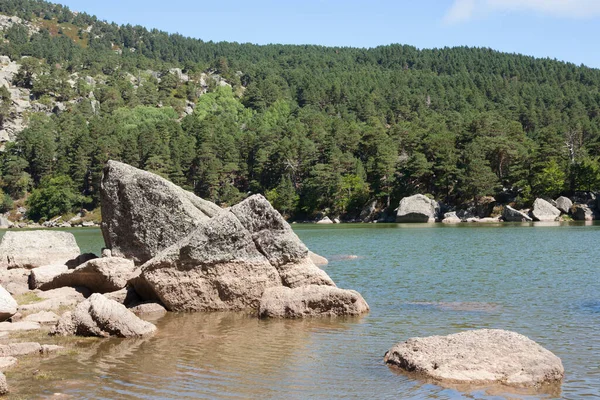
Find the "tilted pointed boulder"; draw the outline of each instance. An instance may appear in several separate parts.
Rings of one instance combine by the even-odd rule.
[[[102,229],[106,247],[112,250],[112,256],[132,259],[137,264],[142,264],[190,233],[203,221],[219,213],[221,208],[210,202],[202,199],[159,176],[116,161],[108,161],[104,169],[101,185]]]

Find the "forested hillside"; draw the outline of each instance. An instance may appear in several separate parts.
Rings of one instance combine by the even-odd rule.
[[[75,207],[96,208],[102,164],[108,159],[116,159],[162,175],[205,198],[224,205],[235,203],[250,193],[264,193],[280,211],[292,217],[306,218],[320,211],[353,219],[367,202],[376,198],[382,207],[395,206],[402,196],[424,192],[447,204],[458,205],[475,201],[482,196],[504,194],[525,206],[536,197],[596,190],[600,187],[600,70],[551,60],[465,47],[425,50],[399,44],[370,49],[206,42],[136,26],[110,24],[83,13],[74,13],[61,6],[34,0],[5,0],[0,3],[0,13],[23,19],[1,30],[0,52],[21,65],[10,85],[28,90],[35,105],[26,115],[27,127],[17,134],[0,155],[4,207],[32,192],[32,218],[49,217]],[[0,88],[0,124],[13,118],[10,92]]]

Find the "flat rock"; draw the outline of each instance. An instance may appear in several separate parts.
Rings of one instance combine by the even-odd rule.
[[[52,329],[51,334],[65,336],[73,335],[106,337],[113,336],[126,338],[129,337],[140,337],[152,334],[156,331],[156,327],[152,324],[140,319],[123,305],[113,300],[108,299],[101,294],[95,293],[78,305],[74,311],[64,313],[57,325]]]
[[[460,223],[463,221],[458,217],[456,212],[450,212],[445,214],[444,213],[444,218],[442,221],[442,223],[447,224],[455,224]]]
[[[8,319],[17,313],[18,304],[6,289],[0,286],[0,321],[4,321]]]
[[[358,292],[329,286],[310,285],[293,289],[285,287],[276,287],[265,290],[260,303],[259,314],[260,318],[299,318],[329,316],[355,316],[369,311],[369,306]]]
[[[68,266],[63,264],[54,264],[52,265],[47,265],[39,267],[32,269],[29,278],[29,288],[32,290],[40,288],[41,286],[49,283],[55,278],[60,275],[69,271]]]
[[[156,302],[144,302],[128,309],[137,315],[148,314],[163,314],[168,311],[160,304]]]
[[[538,198],[534,202],[532,211],[531,212],[531,216],[534,221],[557,221],[561,215],[561,211],[546,200]]]
[[[35,342],[25,342],[21,343],[13,343],[6,345],[0,345],[0,357],[18,356],[31,354],[36,353],[41,353],[42,348],[40,344]]]
[[[29,269],[23,268],[3,269],[0,266],[0,284],[8,291],[13,295],[21,294],[23,292],[29,290],[28,282],[30,271]]]
[[[0,357],[0,371],[2,372],[12,367],[18,363],[18,362],[17,358],[10,356],[12,357]]]
[[[412,196],[403,198],[400,202],[396,217],[396,222],[401,223],[420,223],[435,222],[439,209],[439,204],[434,200],[420,194],[417,194]]]
[[[116,161],[108,161],[104,169],[101,183],[102,231],[107,248],[111,249],[112,256],[132,259],[137,264],[144,263],[189,234],[203,221],[219,213],[221,208],[188,192],[159,176]]]
[[[9,231],[5,233],[0,244],[0,266],[11,268],[34,268],[51,264],[64,264],[80,255],[80,250],[72,233],[64,232],[41,230],[36,231]]]
[[[56,276],[48,282],[44,283],[38,287],[42,290],[49,290],[67,286],[78,287],[85,287],[96,293],[104,293],[116,291],[124,288],[129,280],[135,275],[136,267],[133,261],[118,257],[111,257],[109,258],[96,258],[84,263],[73,270],[68,270]]]
[[[38,323],[42,325],[53,325],[57,323],[60,317],[56,313],[49,311],[41,311],[34,314],[27,315],[23,320],[24,321],[34,322]]]
[[[385,362],[406,371],[417,373],[437,381],[455,384],[469,384],[476,385],[499,384],[517,387],[538,387],[542,385],[559,383],[563,379],[564,371],[561,360],[552,353],[528,338],[515,332],[493,329],[481,329],[444,336],[435,336],[420,338],[412,338],[391,348],[384,357]]]
[[[504,208],[502,216],[506,222],[531,222],[532,218],[530,217],[525,213],[515,209],[510,206],[506,205]]]
[[[46,291],[42,291],[36,290],[34,293],[43,300],[31,304],[21,305],[18,307],[18,311],[32,313],[43,311],[55,311],[60,309],[73,307],[82,302],[89,293],[88,288],[80,288],[65,287]]]
[[[8,322],[0,322],[0,332],[26,331],[38,330],[42,327],[38,323],[32,322],[21,321],[12,323]]]

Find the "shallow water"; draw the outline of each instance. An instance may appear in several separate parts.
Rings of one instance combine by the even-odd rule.
[[[59,393],[75,398],[110,399],[284,398],[289,399],[322,398],[430,398],[434,399],[473,398],[505,398],[503,391],[479,389],[464,393],[417,380],[395,372],[383,364],[383,354],[394,344],[410,337],[452,333],[473,328],[499,328],[513,330],[528,336],[561,357],[567,374],[560,393],[553,396],[565,398],[600,397],[600,271],[598,267],[600,235],[600,226],[546,224],[537,226],[513,224],[484,226],[400,225],[363,225],[334,226],[294,225],[296,232],[312,250],[332,260],[325,269],[340,287],[359,290],[372,308],[363,318],[302,321],[261,321],[249,315],[225,313],[207,314],[171,314],[157,321],[158,333],[153,337],[141,340],[99,340],[87,342],[77,352],[46,359],[31,370],[24,368],[8,373],[9,382],[19,396],[26,398],[43,398]],[[103,245],[99,229],[73,230],[83,250],[98,252]],[[32,374],[46,378],[32,380]]]

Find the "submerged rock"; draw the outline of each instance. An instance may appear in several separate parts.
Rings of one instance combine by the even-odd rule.
[[[47,231],[9,231],[5,233],[0,244],[0,267],[17,268],[34,268],[51,264],[64,264],[80,255],[80,250],[74,238],[73,234],[67,232]]]
[[[56,276],[51,280],[39,286],[40,290],[49,290],[67,286],[78,287],[85,287],[96,293],[102,293],[113,292],[125,288],[127,281],[133,277],[137,271],[133,261],[117,257],[111,257],[109,258],[97,258],[86,262],[73,270],[68,270]]]
[[[140,319],[123,305],[113,300],[108,299],[101,294],[94,293],[83,302],[79,304],[73,312],[65,312],[56,326],[52,329],[51,334],[65,336],[73,335],[84,336],[92,336],[105,337],[114,336],[126,338],[129,337],[140,337],[155,333],[156,327],[152,324]]]
[[[106,245],[111,251],[113,256],[131,259],[137,264],[142,264],[189,234],[199,225],[201,221],[206,220],[220,212],[221,208],[210,202],[202,199],[159,176],[116,161],[107,161],[101,184],[102,230]]]
[[[435,222],[439,209],[439,205],[436,201],[420,194],[419,194],[403,198],[400,202],[396,218],[396,222],[401,223],[418,223]]]
[[[369,311],[369,306],[358,292],[329,286],[310,285],[295,288],[279,287],[266,289],[260,301],[259,316],[263,318],[301,318],[321,316],[355,316]]]
[[[532,220],[533,219],[526,214],[507,205],[504,208],[502,216],[505,221],[508,222],[531,222]]]
[[[561,215],[561,211],[546,200],[539,198],[537,198],[533,204],[533,208],[531,212],[531,216],[534,221],[557,221]]]
[[[435,336],[420,338],[412,338],[391,348],[384,357],[385,362],[406,371],[418,373],[441,382],[456,384],[499,384],[520,387],[536,387],[546,384],[555,384],[563,379],[564,369],[559,358],[530,339],[514,332],[492,329],[481,329],[444,336]]]
[[[0,287],[0,321],[4,321],[8,319],[17,313],[18,304],[10,294],[9,292],[5,290],[1,285]]]

